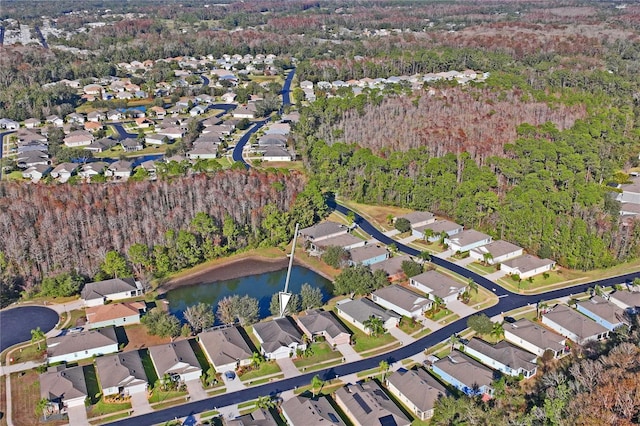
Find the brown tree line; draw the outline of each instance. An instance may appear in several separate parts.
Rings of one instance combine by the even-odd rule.
[[[72,270],[90,277],[98,271],[107,251],[114,250],[125,254],[133,243],[141,243],[150,247],[164,243],[166,231],[186,229],[197,213],[204,212],[213,218],[220,234],[226,219],[231,218],[240,232],[234,243],[237,248],[246,245],[254,233],[258,239],[264,215],[263,208],[267,205],[275,206],[280,213],[289,211],[305,182],[301,174],[264,173],[233,170],[210,175],[198,175],[154,182],[131,182],[122,184],[48,185],[29,185],[6,183],[0,185],[0,252],[4,260],[4,273],[22,277],[26,286],[33,285],[45,276]]]
[[[526,101],[520,91],[515,90],[498,93],[489,89],[465,88],[460,87],[418,92],[412,97],[386,97],[379,106],[369,103],[360,111],[353,109],[346,110],[337,124],[323,123],[319,126],[318,136],[330,143],[337,142],[355,143],[380,155],[386,152],[405,151],[414,148],[427,147],[429,154],[434,157],[441,157],[448,153],[468,152],[481,166],[489,156],[504,156],[503,146],[517,138],[516,127],[524,122],[537,126],[551,121],[560,131],[572,127],[576,119],[585,117],[586,111],[583,105],[551,107],[544,102]]]

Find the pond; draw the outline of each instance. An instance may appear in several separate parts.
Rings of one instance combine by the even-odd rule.
[[[261,319],[271,315],[269,308],[272,295],[283,290],[286,277],[286,268],[278,271],[248,276],[236,279],[198,284],[179,288],[169,291],[166,295],[166,299],[169,303],[169,311],[182,320],[184,310],[188,307],[201,302],[209,304],[216,308],[219,300],[227,296],[236,295],[242,296],[246,295],[258,299]],[[333,284],[327,279],[304,267],[296,265],[292,269],[289,288],[290,293],[299,293],[303,283],[307,283],[314,287],[321,288],[324,303],[331,297]]]
[[[53,310],[49,308],[38,306],[23,306],[0,311],[0,352],[15,344],[31,340],[31,330],[38,327],[46,333],[55,327],[59,319],[58,314]]]

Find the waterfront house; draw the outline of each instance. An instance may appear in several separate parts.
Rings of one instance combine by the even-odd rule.
[[[296,321],[301,330],[311,339],[317,336],[323,336],[327,343],[333,346],[341,344],[349,344],[351,339],[351,334],[330,311],[312,310],[306,312],[306,315],[297,316]]]
[[[421,317],[425,311],[431,309],[433,302],[429,299],[399,285],[392,285],[375,290],[371,295],[371,299],[377,304],[393,311],[401,315],[411,318]]]
[[[349,260],[350,265],[354,265],[361,264],[367,266],[383,261],[389,258],[389,251],[384,247],[373,244],[367,244],[367,245],[349,250],[350,259]]]
[[[57,337],[47,338],[47,355],[49,364],[60,362],[74,362],[83,359],[105,354],[113,353],[118,351],[118,340],[113,326],[99,329],[65,334]]]
[[[151,359],[160,378],[169,375],[175,381],[179,380],[183,382],[194,380],[198,380],[202,373],[202,369],[188,339],[161,345],[149,347],[149,354]]]
[[[203,332],[198,335],[199,343],[208,359],[219,373],[230,370],[234,370],[241,366],[247,366],[251,364],[251,359],[253,352],[247,343],[237,327],[223,327],[212,330]]]
[[[94,306],[86,308],[85,313],[87,320],[87,325],[90,329],[111,326],[123,326],[140,323],[141,316],[147,309],[145,302],[142,301],[138,302],[125,302]]]
[[[111,301],[126,299],[143,295],[143,288],[141,283],[132,278],[114,278],[112,279],[89,283],[85,285],[81,292],[81,298],[87,307],[102,305]]]
[[[253,331],[261,345],[261,354],[268,360],[286,358],[296,355],[297,350],[306,350],[306,345],[303,341],[302,335],[291,322],[288,317],[284,317],[265,322],[258,323],[253,326]]]

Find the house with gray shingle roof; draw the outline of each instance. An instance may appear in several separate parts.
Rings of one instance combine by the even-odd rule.
[[[627,311],[632,314],[637,312],[640,307],[640,292],[620,291],[616,291],[608,295],[610,301],[619,307]]]
[[[496,240],[486,245],[472,249],[469,253],[470,257],[478,261],[486,261],[488,264],[493,265],[498,264],[510,259],[523,255],[523,248],[503,240]]]
[[[138,350],[121,353],[97,358],[95,362],[102,392],[105,396],[118,394],[129,395],[146,391],[148,386],[148,380]]]
[[[383,308],[365,297],[360,299],[352,300],[348,299],[338,302],[335,309],[338,315],[369,335],[370,330],[363,324],[373,316],[382,319],[385,330],[398,326],[401,316],[397,313]]]
[[[565,305],[556,305],[553,309],[542,315],[541,322],[555,331],[581,345],[591,341],[606,339],[610,333],[608,329]]]
[[[421,317],[425,311],[429,310],[433,304],[431,300],[403,287],[399,285],[392,285],[374,291],[371,295],[372,300],[379,305],[398,313],[399,314],[410,318]]]
[[[83,369],[82,365],[70,368],[61,365],[54,367],[50,367],[48,371],[39,375],[40,391],[41,398],[51,402],[52,406],[47,408],[50,414],[59,412],[64,407],[84,406],[88,393]]]
[[[72,362],[92,357],[116,352],[119,350],[118,345],[118,340],[115,331],[115,327],[109,327],[76,333],[69,333],[59,336],[51,338],[47,338],[47,360],[49,364],[60,362]]]
[[[499,373],[495,372],[462,352],[456,350],[447,356],[435,362],[431,365],[431,369],[436,375],[449,384],[469,396],[483,395],[492,396],[494,392],[493,385],[494,380],[499,379]]]
[[[576,310],[585,315],[606,328],[611,331],[626,324],[624,316],[624,310],[615,304],[599,296],[594,296],[588,300],[579,302],[576,305]]]
[[[526,319],[521,319],[513,323],[503,323],[505,341],[506,340],[538,356],[542,356],[548,351],[553,354],[554,358],[558,358],[569,353],[565,337],[541,325]]]
[[[311,248],[316,251],[322,253],[329,247],[333,246],[342,248],[346,250],[349,250],[360,247],[364,247],[366,245],[366,241],[351,234],[347,233],[344,234],[324,239],[320,241],[316,241],[311,243]]]
[[[303,237],[306,241],[315,242],[347,233],[349,228],[336,222],[326,221],[301,230],[299,231],[299,235]]]
[[[555,267],[556,262],[549,259],[541,259],[535,256],[526,254],[522,256],[507,260],[501,263],[500,269],[507,274],[513,275],[517,275],[522,279],[523,279],[549,271]]]
[[[373,244],[367,244],[367,245],[349,250],[350,257],[349,262],[352,265],[360,264],[368,266],[385,260],[389,258],[389,251],[384,247]]]
[[[192,348],[189,340],[182,340],[176,342],[150,347],[149,352],[150,357],[160,378],[167,375],[185,382],[192,380],[197,380],[202,374],[202,369]]]
[[[425,239],[430,242],[434,242],[439,241],[442,234],[446,234],[449,238],[463,231],[463,226],[447,220],[437,220],[434,222],[420,226],[412,229],[412,236],[419,239]]]
[[[465,252],[478,247],[488,244],[492,241],[492,237],[488,235],[472,229],[469,229],[452,236],[445,238],[445,242],[453,252]]]
[[[296,321],[301,330],[312,340],[315,336],[323,336],[329,345],[349,344],[351,339],[351,332],[347,330],[330,311],[312,310],[307,312],[305,316],[297,316]]]
[[[143,294],[143,288],[141,283],[132,278],[115,278],[111,279],[89,283],[85,285],[81,292],[81,299],[85,302],[85,306],[96,306],[104,304],[110,301],[126,299],[139,296]]]
[[[258,409],[250,413],[243,415],[231,420],[224,420],[224,424],[227,426],[278,426],[278,424],[272,415],[269,410],[262,408],[258,408]]]
[[[346,426],[336,411],[326,397],[311,398],[307,398],[300,396],[296,396],[282,403],[282,413],[288,425],[295,426],[327,426],[331,425],[340,426]]]
[[[296,353],[297,349],[306,350],[306,345],[303,341],[302,335],[293,324],[288,317],[284,317],[265,322],[254,324],[253,331],[261,345],[261,353],[267,359],[274,359],[287,358]]]
[[[420,420],[425,420],[429,419],[433,416],[435,403],[440,399],[448,395],[446,388],[432,376],[423,369],[419,368],[415,370],[408,370],[401,369],[393,373],[387,378],[386,383],[388,390],[410,409]]]
[[[437,296],[447,303],[455,300],[466,291],[467,286],[457,281],[452,278],[434,270],[431,270],[410,278],[409,285],[422,292],[426,293],[429,298],[435,301]]]
[[[504,340],[495,344],[491,344],[483,340],[474,337],[468,343],[464,345],[464,351],[487,366],[510,376],[518,376],[522,375],[525,378],[529,378],[536,374],[537,368],[535,355],[516,346]]]
[[[366,382],[359,382],[355,384],[348,384],[338,389],[335,393],[335,399],[337,404],[348,417],[351,422],[356,426],[388,425],[401,426],[409,426],[412,422],[402,411],[387,395],[375,381],[371,380]]]
[[[411,225],[412,229],[421,227],[435,222],[436,220],[434,215],[430,212],[426,212],[416,211],[417,212],[412,212],[399,217],[408,220]]]
[[[253,352],[241,334],[237,327],[226,327],[200,333],[198,337],[199,342],[205,354],[216,370],[216,371],[221,372],[229,370],[234,370],[241,366],[250,365]]]

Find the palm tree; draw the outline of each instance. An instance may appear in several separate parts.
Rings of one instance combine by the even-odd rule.
[[[434,312],[439,310],[441,307],[445,305],[445,304],[444,300],[440,297],[435,295],[433,303],[434,309],[433,307]]]
[[[474,280],[470,278],[468,281],[468,284],[469,290],[474,291],[477,295],[478,293],[478,289],[479,289],[478,285]]]
[[[324,385],[324,381],[322,381],[318,375],[316,375],[312,378],[311,382],[312,392],[314,398],[316,397],[317,393],[319,393]],[[318,389],[318,392],[316,392],[316,389]]]
[[[35,328],[37,329],[32,329],[31,332],[31,340],[32,344],[38,343],[38,350],[41,350],[41,342],[46,339],[44,338],[46,337],[44,332],[40,329],[40,327]]]
[[[252,367],[257,368],[258,368],[263,361],[263,359],[262,355],[257,352],[253,352],[251,358],[250,357],[251,365]]]
[[[274,402],[270,396],[260,396],[256,401],[256,406],[257,408],[268,409],[266,410],[273,408],[275,404],[274,403]]]
[[[381,382],[385,383],[384,382],[386,373],[389,369],[389,364],[387,361],[383,360],[381,360],[379,364],[379,366],[381,374]]]
[[[368,320],[364,321],[363,325],[369,330],[369,334],[373,337],[377,337],[379,335],[384,333],[384,324],[381,318],[372,315]]]
[[[428,262],[431,261],[431,257],[430,253],[426,251],[422,251],[419,255],[418,257],[424,262]]]
[[[483,254],[483,259],[485,266],[488,266],[490,260],[493,260],[493,258],[492,254],[487,252]]]
[[[541,316],[544,309],[548,307],[548,305],[545,301],[541,300],[537,302],[536,307],[536,316],[539,320]]]
[[[504,331],[503,324],[499,322],[495,322],[497,323],[493,323],[491,334],[493,336],[497,338],[495,339],[499,339],[504,336]]]

